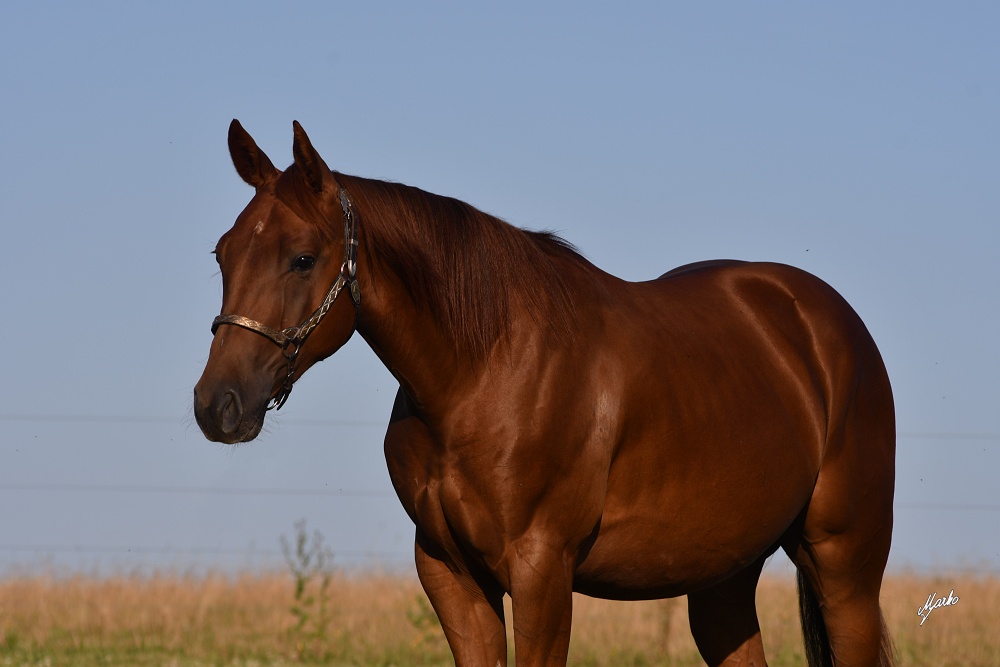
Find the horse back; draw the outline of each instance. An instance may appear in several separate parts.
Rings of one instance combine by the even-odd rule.
[[[868,329],[851,305],[829,284],[804,270],[778,263],[729,260],[708,260],[678,267],[649,282],[635,285],[647,317],[656,323],[649,330],[661,339],[658,353],[673,363],[685,364],[668,348],[674,347],[724,366],[727,374],[736,377],[752,372],[774,385],[791,384],[801,396],[822,404],[825,420],[835,419],[849,409],[860,388],[865,388],[891,404],[891,392],[883,360]],[[712,364],[691,368],[705,377],[711,376]]]

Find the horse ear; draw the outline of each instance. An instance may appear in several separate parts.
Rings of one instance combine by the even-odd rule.
[[[318,194],[331,187],[336,187],[332,173],[311,143],[303,128],[297,121],[293,121],[294,140],[293,145],[294,160],[299,169],[314,192]]]
[[[235,118],[229,128],[228,139],[229,149],[233,163],[240,177],[247,183],[255,188],[259,188],[280,174],[265,153],[259,149],[254,140]]]

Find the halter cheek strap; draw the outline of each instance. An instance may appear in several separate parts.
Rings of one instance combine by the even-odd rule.
[[[263,336],[278,346],[287,361],[287,373],[279,393],[270,399],[267,409],[280,409],[285,403],[292,389],[296,361],[302,346],[309,335],[319,324],[329,311],[343,289],[347,287],[355,309],[355,327],[361,304],[360,287],[356,277],[358,240],[357,218],[351,201],[345,189],[340,187],[340,197],[344,218],[344,259],[337,277],[320,306],[300,325],[277,330],[249,318],[239,315],[220,315],[213,320],[211,329],[214,336],[221,324],[238,326]]]

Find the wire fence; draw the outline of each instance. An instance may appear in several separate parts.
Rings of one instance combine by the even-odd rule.
[[[283,551],[277,549],[206,547],[141,546],[85,544],[0,544],[0,551],[12,553],[52,554],[106,555],[169,556],[173,555],[194,556],[225,556],[278,559],[284,557]],[[412,557],[412,549],[407,551],[342,550],[338,549],[334,553],[335,557],[350,560],[369,560],[379,562],[394,561]]]
[[[171,424],[182,425],[191,423],[192,416],[120,415],[107,414],[103,415],[0,413],[0,422],[77,423],[116,424]],[[947,440],[951,442],[1000,442],[1000,433],[986,432],[932,431],[912,431],[905,430],[897,432],[897,438],[905,440]],[[385,429],[388,421],[372,420],[294,418],[286,420],[282,424],[302,426],[359,427]]]
[[[395,499],[395,494],[384,489],[335,488],[214,487],[190,485],[81,483],[52,482],[0,482],[0,494],[40,494],[53,493],[112,494],[142,496],[164,495],[205,496],[378,498]],[[0,551],[10,555],[59,555],[125,557],[205,557],[263,559],[279,563],[283,553],[278,549],[236,548],[193,546],[180,547],[95,544],[24,544],[12,542],[0,544]],[[10,414],[0,414],[0,423],[81,424],[140,424],[191,425],[191,416],[178,417],[137,415]],[[1000,433],[943,431],[899,431],[897,435],[900,441],[941,441],[950,444],[980,444],[991,448],[1000,442]],[[897,502],[894,509],[899,512],[1000,513],[1000,503],[953,503]],[[380,551],[346,550],[337,552],[338,559],[357,562],[402,563],[411,557],[410,551]],[[319,419],[287,419],[282,423],[295,426],[385,428],[385,422],[370,420]]]
[[[57,492],[149,494],[260,496],[315,497],[339,497],[396,498],[395,493],[379,490],[353,489],[307,489],[285,488],[230,488],[186,486],[103,484],[56,483],[0,483],[0,492]],[[1000,511],[1000,504],[954,503],[896,503],[894,509],[899,510],[985,511],[990,512]]]

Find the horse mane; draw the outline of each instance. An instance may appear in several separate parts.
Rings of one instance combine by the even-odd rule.
[[[496,343],[509,341],[512,323],[512,306],[515,299],[524,303],[537,324],[555,328],[568,339],[572,339],[575,307],[566,284],[564,261],[582,264],[587,263],[571,244],[549,231],[523,230],[457,199],[431,194],[415,187],[335,173],[335,177],[350,195],[359,216],[361,261],[377,262],[396,272],[412,299],[428,308],[460,349],[477,359],[483,358]]]

